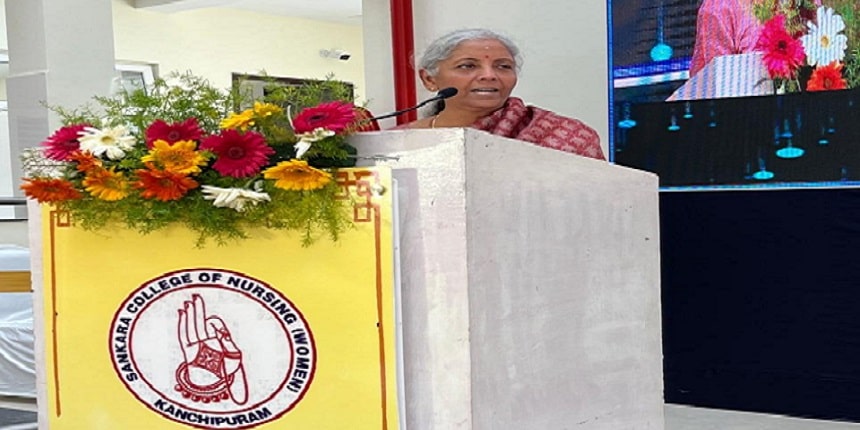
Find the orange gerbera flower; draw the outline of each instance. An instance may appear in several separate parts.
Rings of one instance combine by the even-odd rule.
[[[102,161],[89,152],[75,151],[70,155],[70,159],[77,163],[76,170],[80,172],[87,172],[94,169],[100,169],[103,165]]]
[[[807,91],[816,91],[839,90],[847,88],[847,84],[842,75],[842,64],[838,62],[832,62],[826,66],[820,66],[815,68],[808,82],[807,87]]]
[[[134,186],[141,190],[141,197],[149,199],[156,199],[162,201],[171,201],[180,199],[190,190],[195,188],[199,185],[195,180],[185,175],[179,173],[162,170],[149,170],[141,169],[137,171],[138,180]]]
[[[112,201],[120,200],[126,197],[129,192],[129,185],[124,175],[120,172],[116,172],[112,169],[109,170],[101,168],[89,170],[84,180],[83,184],[88,192],[95,197],[103,200]]]
[[[263,171],[265,179],[275,179],[276,181],[274,185],[279,188],[289,190],[312,190],[320,188],[324,186],[331,181],[331,175],[328,173],[315,168],[308,165],[306,160],[292,160],[278,163],[277,165]]]
[[[179,173],[184,175],[201,172],[200,166],[206,163],[207,159],[206,156],[196,150],[197,146],[195,142],[188,140],[181,140],[172,144],[164,140],[154,140],[152,148],[149,153],[141,158],[141,161],[145,163],[152,163],[158,168],[166,171]]]
[[[72,183],[64,179],[44,178],[23,178],[24,182],[20,187],[24,192],[27,197],[34,199],[41,203],[52,202],[58,202],[68,200],[77,199],[81,197],[80,192],[74,188]]]

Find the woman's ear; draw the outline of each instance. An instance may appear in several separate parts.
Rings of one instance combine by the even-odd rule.
[[[419,72],[419,76],[423,84],[427,90],[433,92],[438,91],[438,86],[435,81],[435,78],[429,74],[426,70],[422,69]]]

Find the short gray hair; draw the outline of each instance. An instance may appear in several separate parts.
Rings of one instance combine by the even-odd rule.
[[[431,76],[435,76],[438,72],[438,66],[440,62],[448,58],[451,54],[462,42],[476,40],[497,40],[505,46],[514,59],[518,70],[521,64],[520,50],[512,40],[496,32],[486,29],[462,29],[451,32],[440,37],[434,41],[429,45],[420,59],[417,68],[426,70]]]

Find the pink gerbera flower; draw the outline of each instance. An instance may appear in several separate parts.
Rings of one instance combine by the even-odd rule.
[[[337,133],[342,131],[354,121],[356,117],[353,104],[340,101],[333,101],[335,102],[324,103],[312,108],[307,108],[301,111],[293,120],[294,133],[299,134],[311,132],[318,128],[329,130]]]
[[[80,134],[85,128],[91,126],[88,124],[79,124],[62,127],[41,144],[44,148],[44,155],[49,159],[60,161],[67,161],[71,159],[71,155],[80,148],[80,144],[79,140]]]
[[[771,78],[790,78],[802,63],[805,56],[802,43],[791,36],[785,28],[786,17],[780,13],[767,21],[763,27],[756,44],[756,49],[762,52],[764,61]]]
[[[201,149],[212,151],[216,156],[216,160],[212,167],[222,175],[239,178],[252,176],[259,173],[260,169],[267,164],[269,155],[274,154],[274,150],[268,145],[261,134],[254,132],[243,133],[232,129],[222,130],[220,134],[207,137],[201,144]]]
[[[145,133],[147,149],[152,149],[154,141],[159,140],[163,140],[171,144],[180,141],[199,141],[202,134],[198,122],[196,118],[190,118],[182,122],[169,124],[162,120],[156,120],[147,128]]]

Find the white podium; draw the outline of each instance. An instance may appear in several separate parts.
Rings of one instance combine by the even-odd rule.
[[[673,101],[769,95],[774,94],[773,83],[762,60],[760,51],[747,53],[719,56],[715,58],[674,92],[666,101]]]
[[[465,429],[470,430],[663,429],[663,405],[658,202],[658,179],[654,175],[467,129],[440,129],[362,133],[351,138],[361,157],[388,156],[361,159],[360,164],[390,164],[398,184],[402,294],[402,340],[406,422],[409,430]]]

